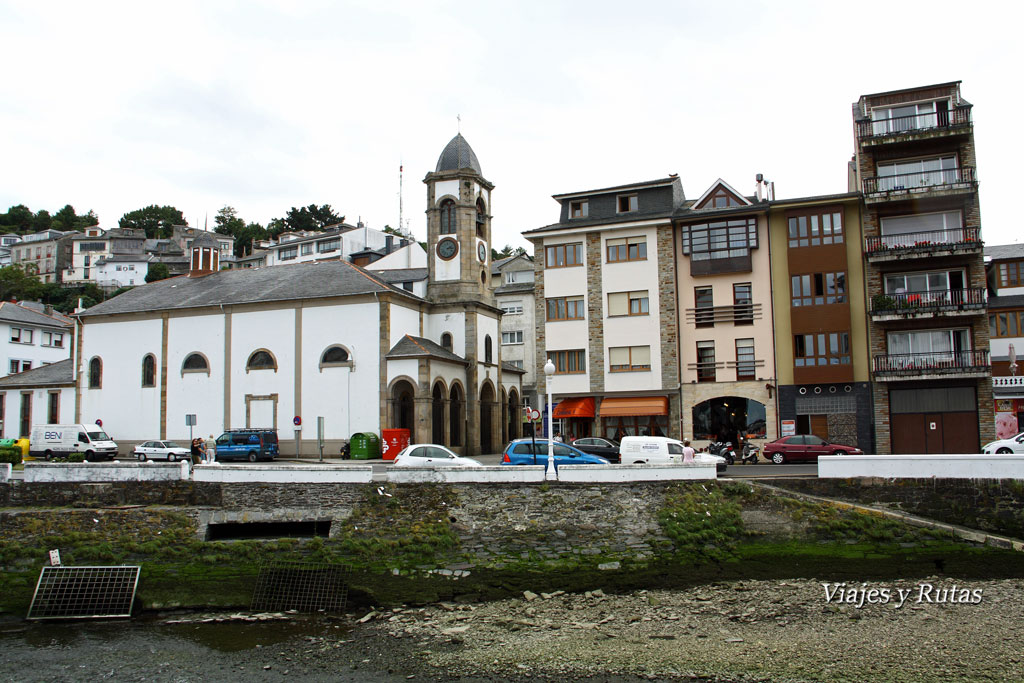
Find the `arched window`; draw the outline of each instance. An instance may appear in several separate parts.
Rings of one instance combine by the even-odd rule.
[[[94,357],[89,361],[88,382],[88,386],[90,389],[95,388],[101,388],[102,378],[102,360],[98,357]]]
[[[455,202],[450,199],[446,199],[441,202],[440,209],[440,234],[454,234],[456,231],[456,211]]]
[[[277,366],[276,361],[273,355],[266,349],[258,349],[251,354],[247,362],[246,369],[247,372],[254,370],[270,370],[277,371]]]
[[[203,354],[196,352],[188,355],[185,359],[182,366],[182,374],[202,372],[209,374],[209,365],[207,360]]]
[[[156,367],[155,358],[152,354],[146,354],[143,359],[142,364],[141,387],[155,387],[155,371]]]
[[[453,348],[453,338],[451,334],[446,332],[441,335],[441,346],[448,351],[452,352]]]
[[[478,199],[476,206],[476,233],[478,237],[486,239],[486,231],[485,227],[486,211],[482,199]]]
[[[340,345],[332,345],[325,350],[320,359],[320,368],[329,367],[352,367],[353,363],[351,354],[346,348]]]
[[[484,357],[485,363],[489,364],[493,362],[493,357],[492,340],[490,336],[486,334],[484,344]]]

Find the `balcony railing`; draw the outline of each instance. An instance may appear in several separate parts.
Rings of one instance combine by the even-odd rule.
[[[896,315],[910,317],[920,313],[932,313],[941,311],[958,310],[985,309],[987,302],[987,290],[983,288],[936,290],[924,292],[912,292],[874,295],[870,311],[872,316]]]
[[[1024,375],[1018,376],[1003,376],[993,377],[993,388],[1019,389],[1024,389]]]
[[[989,350],[975,350],[906,354],[875,355],[872,369],[878,378],[886,377],[911,377],[929,375],[973,374],[986,372],[990,369]]]
[[[870,254],[879,252],[909,250],[930,251],[957,246],[975,246],[979,249],[983,247],[980,237],[980,227],[963,227],[941,230],[901,233],[877,236],[870,236],[865,238],[865,253]]]
[[[857,136],[859,140],[935,130],[962,128],[971,126],[971,107],[957,107],[950,111],[924,113],[878,120],[866,120],[857,122]]]
[[[958,168],[915,172],[864,178],[864,193],[868,195],[881,193],[906,192],[926,188],[934,188],[975,182],[974,167],[967,166]]]
[[[694,323],[699,327],[712,327],[716,324],[729,323],[740,325],[748,325],[762,318],[762,309],[760,303],[750,303],[705,307],[688,308],[685,312],[687,322]]]

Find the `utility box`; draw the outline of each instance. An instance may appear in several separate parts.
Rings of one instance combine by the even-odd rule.
[[[411,437],[410,430],[406,429],[386,429],[382,431],[382,438],[383,442],[382,453],[383,459],[388,460],[394,460],[397,454],[409,446]]]
[[[356,433],[351,436],[350,443],[350,454],[352,459],[366,460],[367,459],[376,459],[380,458],[380,441],[378,436],[374,433]]]

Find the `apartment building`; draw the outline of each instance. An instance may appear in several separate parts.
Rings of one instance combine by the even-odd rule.
[[[61,281],[61,276],[67,260],[67,251],[65,247],[73,237],[81,234],[76,232],[64,232],[56,230],[45,230],[37,233],[26,235],[17,243],[10,245],[11,265],[20,265],[25,272],[35,275],[42,283],[55,283]]]
[[[769,255],[768,204],[756,196],[745,196],[720,178],[697,199],[686,203],[675,212],[678,305],[680,326],[678,354],[684,436],[699,446],[718,440],[739,444],[738,439],[771,440],[777,437],[777,418],[772,392],[776,374],[772,322],[771,268]]]
[[[874,452],[873,404],[869,358],[864,266],[862,257],[861,202],[859,191],[844,194],[773,201],[768,211],[770,237],[773,320],[775,339],[776,380],[774,390],[779,419],[779,436],[813,434],[828,442],[858,447],[868,453]]]
[[[502,311],[501,324],[501,354],[503,362],[524,371],[522,382],[524,404],[538,409],[543,401],[538,393],[536,360],[537,356],[536,323],[536,299],[534,293],[535,264],[532,258],[524,254],[493,261],[491,268],[491,284],[497,305]],[[515,417],[519,422],[523,422],[523,414],[520,410]]]
[[[959,81],[861,96],[853,106],[856,145],[850,173],[851,189],[863,191],[864,255],[877,453],[973,453],[994,436],[993,405],[978,183],[970,103],[962,98]]]
[[[676,287],[676,264],[673,246],[673,212],[684,204],[681,182],[675,175],[653,181],[554,195],[560,206],[559,222],[523,233],[535,249],[536,342],[537,350],[535,371],[540,379],[547,359],[556,366],[549,388],[559,402],[552,415],[560,423],[555,428],[567,437],[600,436],[611,438],[647,434],[680,437],[680,422]]]
[[[0,302],[0,376],[19,373],[68,358],[71,347],[72,323],[69,318],[45,308],[41,304],[5,302]]]
[[[989,295],[988,304],[990,341],[995,417],[995,436],[1000,439],[1012,437],[1024,430],[1024,359],[1018,361],[1018,354],[1024,354],[1024,244],[985,246],[985,255]]]
[[[63,271],[62,282],[68,285],[79,285],[91,282],[108,289],[115,289],[123,285],[123,281],[136,278],[115,277],[116,274],[131,272],[133,275],[139,267],[145,268],[148,261],[144,254],[145,234],[142,229],[127,229],[119,228],[108,230],[96,226],[85,229],[84,233],[71,238],[71,257]],[[132,271],[117,271],[107,267],[108,262],[114,267],[132,265]],[[143,283],[146,273],[143,269],[136,284]]]

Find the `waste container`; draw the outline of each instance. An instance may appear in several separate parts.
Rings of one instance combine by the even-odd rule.
[[[23,457],[27,457],[29,453],[30,447],[30,440],[27,438],[22,438],[15,441],[15,446],[21,448]]]
[[[378,436],[374,433],[356,433],[351,436],[350,443],[350,451],[352,459],[376,459],[380,457],[380,441]]]
[[[396,456],[410,444],[411,433],[409,429],[386,429],[382,431],[382,457],[386,460],[394,460]]]
[[[0,447],[12,447],[16,445],[16,439],[0,439]]]

